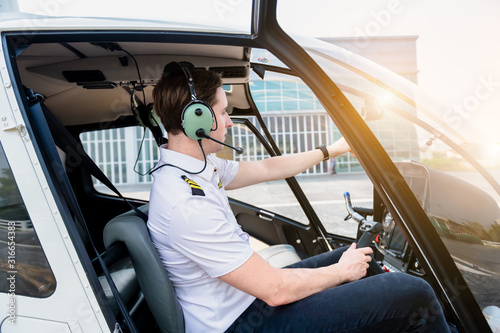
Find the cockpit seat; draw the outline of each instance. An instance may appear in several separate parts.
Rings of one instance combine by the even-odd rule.
[[[129,304],[139,300],[138,294],[140,294],[140,289],[130,257],[126,256],[118,260],[108,267],[109,272],[117,289],[119,292],[122,300],[125,304]],[[119,306],[114,297],[113,293],[105,276],[101,273],[98,277],[108,302],[115,316],[119,314],[120,312]]]
[[[104,245],[108,249],[120,242],[125,244],[135,272],[137,280],[147,303],[159,327],[162,332],[184,332],[184,320],[181,307],[167,273],[152,242],[146,225],[143,220],[131,210],[110,220],[104,229],[103,235]],[[280,268],[301,260],[291,245],[283,244],[269,247],[257,252],[272,265]],[[147,214],[149,205],[144,205],[139,209]],[[118,285],[121,296],[123,294]]]
[[[168,273],[162,263],[154,246],[151,241],[147,227],[143,220],[139,217],[133,211],[129,211],[112,219],[104,228],[103,238],[105,247],[109,248],[118,242],[123,242],[127,248],[138,281],[147,303],[162,333],[163,332],[184,332],[184,320],[181,307],[168,277]],[[147,207],[142,207],[141,210],[147,214]]]
[[[301,260],[294,248],[288,244],[279,244],[277,245],[273,245],[258,251],[257,253],[267,261],[271,266],[278,268],[282,268],[289,265],[293,264]]]

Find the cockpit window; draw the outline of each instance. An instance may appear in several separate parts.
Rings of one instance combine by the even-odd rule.
[[[3,150],[0,144],[0,292],[7,293],[13,297],[17,295],[22,295],[34,297],[48,297],[54,292],[56,285],[55,278],[43,251],[32,223]]]
[[[159,152],[155,141],[150,131],[146,130],[141,126],[123,128],[107,129],[85,132],[80,135],[83,147],[96,164],[118,189],[121,193],[127,197],[144,200],[149,200],[149,191],[151,186],[152,178],[148,173],[156,164],[159,158]],[[108,194],[116,195],[98,180],[93,177],[93,183],[97,191]]]

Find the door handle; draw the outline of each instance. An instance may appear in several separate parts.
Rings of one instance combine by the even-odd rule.
[[[260,210],[258,214],[258,217],[264,220],[269,221],[273,221],[274,219],[275,214],[272,213],[267,211],[261,210]]]

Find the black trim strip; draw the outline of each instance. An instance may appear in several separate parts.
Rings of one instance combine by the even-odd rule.
[[[80,58],[87,58],[87,56],[72,46],[70,45],[66,42],[60,42],[60,44],[75,54]]]
[[[20,31],[4,32],[5,36],[9,39],[14,50],[23,49],[28,45],[35,43],[61,43],[62,41],[66,43],[88,42],[140,42],[163,43],[196,44],[237,46],[252,48],[257,46],[252,36],[244,34],[204,33],[173,31],[142,31],[120,30],[111,32],[107,31],[86,30],[76,31]],[[245,57],[245,53],[241,56]]]

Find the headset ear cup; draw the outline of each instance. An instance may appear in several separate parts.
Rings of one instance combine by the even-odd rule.
[[[204,103],[197,101],[199,102],[192,102],[185,107],[182,113],[182,125],[184,133],[190,138],[194,140],[199,140],[203,137],[199,137],[195,134],[199,129],[203,129],[207,135],[211,132],[213,123],[214,122],[213,113],[209,106]]]

